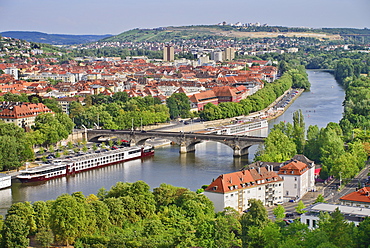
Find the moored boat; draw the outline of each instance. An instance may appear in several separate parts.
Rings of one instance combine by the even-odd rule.
[[[266,120],[250,120],[252,121],[239,122],[238,123],[229,125],[218,128],[213,128],[209,130],[208,129],[206,133],[211,133],[223,135],[243,135],[248,133],[254,131],[265,128],[268,128],[268,121]]]
[[[0,189],[2,189],[7,188],[11,186],[11,177],[10,175],[0,174]]]
[[[56,159],[47,164],[25,170],[24,170],[16,177],[22,182],[46,181],[51,179],[65,176],[114,164],[131,160],[154,155],[154,150],[152,146],[137,146],[133,147],[125,147],[98,153],[88,154],[72,157],[68,159]]]

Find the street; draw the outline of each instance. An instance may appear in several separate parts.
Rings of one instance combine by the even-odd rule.
[[[369,172],[369,163],[364,169],[360,171],[358,175],[349,182],[339,191],[338,190],[339,183],[339,179],[334,179],[327,184],[320,183],[316,183],[317,191],[313,192],[309,192],[304,195],[301,199],[306,207],[312,204],[316,199],[319,194],[322,194],[327,202],[331,204],[339,204],[339,198],[352,192],[356,191],[357,188],[358,190],[359,182],[362,183],[366,179]],[[298,202],[287,202],[281,205],[284,206],[286,213],[296,213],[295,207],[297,206]],[[274,221],[273,209],[277,206],[266,207],[270,219]],[[299,217],[299,215],[295,215],[295,219]],[[287,219],[291,219],[293,217],[287,217]]]

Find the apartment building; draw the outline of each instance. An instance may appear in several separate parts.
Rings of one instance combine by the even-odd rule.
[[[283,190],[284,184],[283,179],[274,172],[272,167],[266,167],[251,168],[231,173],[221,175],[216,179],[205,189],[204,193],[214,204],[216,212],[222,211],[227,207],[231,207],[240,212],[248,209],[248,203],[249,199],[258,199],[262,201],[264,205],[269,206],[282,201],[283,197]]]

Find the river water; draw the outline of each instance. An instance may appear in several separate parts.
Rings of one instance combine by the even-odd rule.
[[[222,144],[214,142],[204,142],[196,146],[196,153],[180,154],[178,146],[169,146],[156,149],[155,156],[141,160],[136,160],[110,166],[82,173],[66,178],[55,179],[47,182],[27,184],[13,183],[11,188],[0,190],[0,214],[4,215],[11,204],[20,201],[33,201],[54,199],[61,194],[82,191],[84,195],[95,194],[102,187],[108,189],[118,181],[131,182],[142,180],[149,184],[151,188],[158,187],[161,183],[165,183],[180,187],[184,187],[194,191],[205,184],[209,184],[212,180],[222,174],[235,171],[252,161],[257,147],[251,147],[249,157],[234,158],[232,149]],[[317,125],[324,128],[328,122],[338,122],[341,118],[343,110],[342,103],[344,99],[344,91],[336,82],[331,74],[324,72],[308,71],[309,79],[311,83],[311,91],[303,93],[289,108],[283,115],[269,122],[270,127],[281,121],[292,122],[292,112],[302,108],[305,118],[306,128],[310,125]]]

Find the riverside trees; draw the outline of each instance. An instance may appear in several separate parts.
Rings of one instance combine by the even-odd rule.
[[[151,191],[145,182],[139,181],[134,183],[118,183],[109,190],[101,189],[97,195],[84,196],[81,192],[61,195],[55,200],[45,202],[39,201],[32,204],[27,202],[13,204],[6,215],[4,222],[0,221],[0,247],[28,247],[30,238],[34,237],[41,246],[47,247],[55,240],[56,245],[72,244],[76,247],[206,247],[214,248],[219,247],[290,247],[294,244],[304,247],[317,247],[322,242],[328,247],[333,244],[342,248],[344,236],[346,247],[366,247],[367,231],[370,222],[367,218],[357,227],[347,223],[339,211],[335,211],[332,215],[321,216],[316,230],[309,230],[306,225],[296,221],[287,226],[278,223],[274,223],[268,219],[267,212],[260,200],[249,200],[249,209],[241,215],[230,207],[221,212],[215,214],[212,202],[205,196],[186,189],[163,184]],[[276,217],[283,218],[284,208],[276,211]]]

